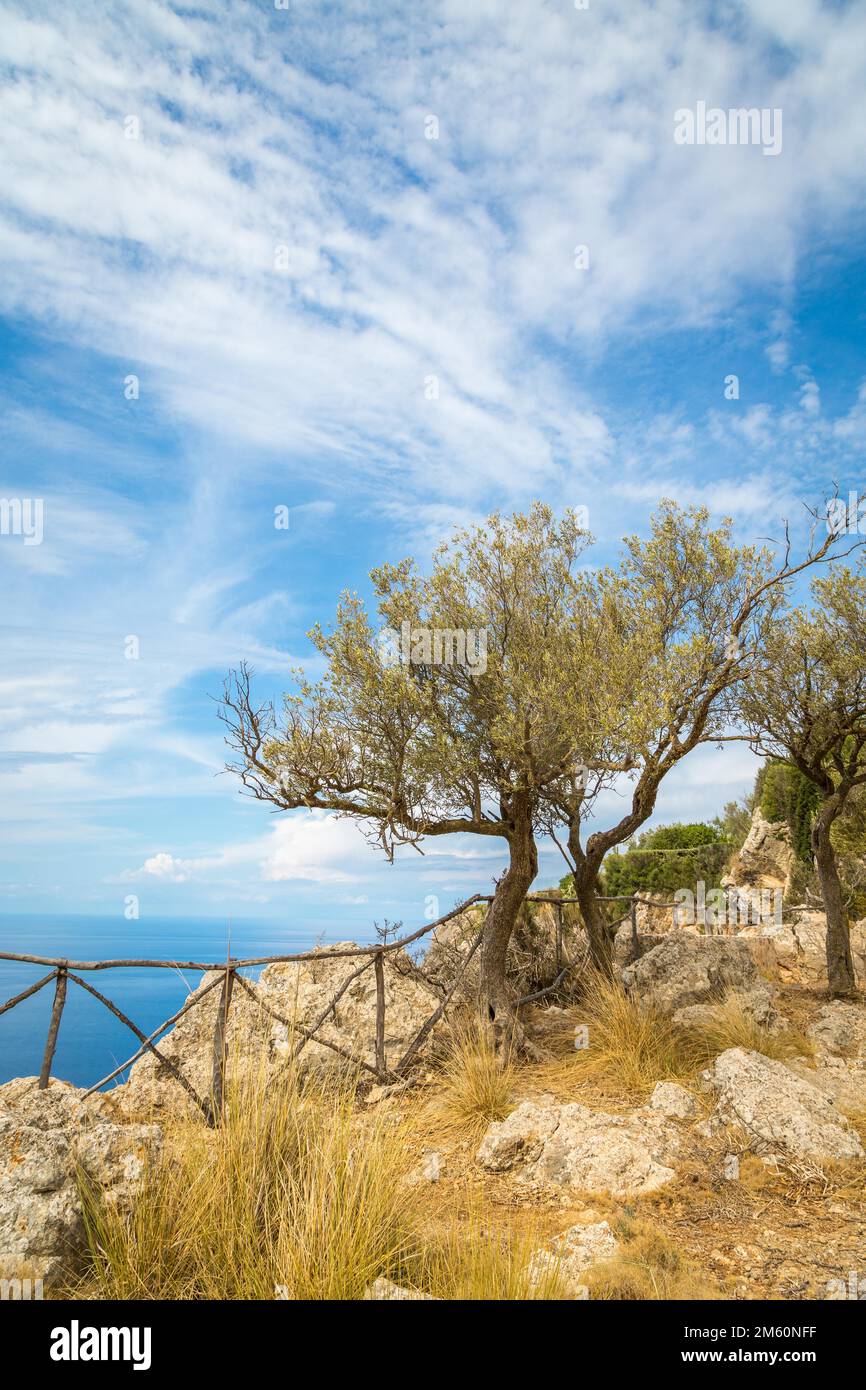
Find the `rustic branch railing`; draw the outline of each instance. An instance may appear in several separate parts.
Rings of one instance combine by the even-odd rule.
[[[260,957],[232,958],[219,962],[129,958],[94,961],[51,958],[29,953],[0,952],[0,960],[53,967],[45,976],[0,1006],[1,1015],[55,981],[55,991],[38,1085],[42,1090],[48,1087],[69,981],[95,998],[135,1035],[141,1045],[134,1054],[86,1092],[89,1096],[119,1076],[148,1051],[185,1090],[211,1125],[223,1114],[228,1053],[227,1034],[229,1012],[235,984],[300,1040],[288,1061],[295,1061],[310,1040],[327,1048],[383,1083],[398,1079],[443,1014],[482,939],[483,923],[449,991],[410,1043],[397,1064],[389,1068],[386,1055],[386,1004],[385,957],[405,948],[477,904],[490,901],[489,896],[476,894],[434,921],[401,938],[368,946],[316,950]],[[115,1003],[76,973],[122,968],[189,970],[215,974],[215,978],[190,997],[178,1011],[147,1036]],[[348,974],[310,1028],[274,1009],[240,971],[265,965],[356,958],[362,963]],[[155,1041],[219,985],[221,991],[214,1024],[212,1074],[209,1096],[199,1096],[176,1060],[157,1048]],[[374,1060],[372,1064],[319,1033],[352,983],[372,966],[376,984]]]
[[[448,1007],[483,939],[483,922],[442,999],[409,1043],[400,1059],[390,1067],[386,1055],[386,1005],[385,956],[411,945],[474,906],[492,901],[492,895],[475,894],[447,913],[407,936],[370,945],[210,962],[131,958],[96,961],[80,961],[22,953],[0,952],[0,960],[49,966],[49,973],[0,1006],[0,1016],[55,981],[55,990],[38,1084],[41,1089],[48,1087],[69,981],[98,1000],[135,1035],[141,1045],[133,1055],[85,1092],[89,1096],[123,1073],[149,1051],[190,1096],[210,1124],[215,1124],[223,1114],[228,1051],[227,1034],[229,1013],[235,985],[240,987],[264,1011],[300,1039],[286,1064],[294,1062],[311,1040],[332,1051],[385,1084],[400,1079]],[[130,967],[197,971],[215,974],[215,978],[188,998],[182,1007],[147,1037],[120,1008],[77,973]],[[309,1028],[275,1010],[239,971],[266,965],[357,958],[362,962],[350,972]],[[174,1059],[158,1049],[155,1041],[219,986],[221,991],[214,1024],[212,1076],[209,1096],[200,1096]],[[376,991],[373,1063],[319,1034],[350,986],[372,966]],[[556,911],[556,977],[551,984],[514,1002],[518,1005],[536,1001],[554,992],[579,962],[564,960],[563,907],[577,902],[577,898],[529,895],[526,903],[546,903]],[[621,895],[601,901],[628,901],[631,908],[613,927],[630,918],[633,951],[637,953],[637,906],[641,903],[655,907],[676,907],[638,897]]]

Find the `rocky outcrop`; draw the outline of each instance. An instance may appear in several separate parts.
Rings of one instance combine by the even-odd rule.
[[[586,1287],[582,1282],[582,1275],[594,1264],[613,1258],[619,1252],[619,1246],[607,1221],[573,1226],[551,1241],[549,1247],[535,1252],[529,1264],[529,1281],[531,1286],[538,1287],[546,1278],[556,1277],[571,1296],[576,1297],[586,1293]]]
[[[273,964],[265,968],[255,986],[262,1002],[289,1022],[278,1022],[240,987],[235,987],[228,1018],[227,1037],[230,1073],[237,1077],[246,1073],[269,1078],[285,1065],[302,1035],[294,1030],[313,1027],[343,983],[362,962],[356,957],[333,957],[332,953],[353,943],[339,943],[309,961]],[[301,1054],[301,1068],[346,1068],[347,1060],[324,1043],[329,1042],[372,1065],[375,1056],[376,986],[372,967],[352,982],[316,1036],[326,1041],[309,1041]],[[435,1010],[442,997],[421,979],[406,954],[395,950],[384,957],[386,1062],[396,1063],[423,1023]],[[208,1096],[212,1082],[213,1030],[221,999],[218,987],[186,1014],[158,1045],[161,1051],[174,1060],[202,1099]],[[133,1066],[127,1086],[118,1089],[125,1109],[144,1113],[167,1106],[173,1110],[195,1108],[178,1083],[150,1053]],[[203,991],[212,977],[206,976],[197,989]]]
[[[0,1277],[18,1277],[22,1272],[50,1281],[66,1269],[74,1268],[84,1250],[84,1223],[76,1171],[80,1168],[106,1201],[126,1207],[130,1203],[149,1162],[160,1155],[163,1134],[159,1126],[123,1123],[113,1098],[98,1094],[84,1101],[84,1092],[61,1081],[52,1081],[46,1090],[39,1090],[35,1077],[15,1079],[0,1088]]]
[[[675,1175],[670,1163],[680,1147],[680,1133],[655,1112],[645,1109],[626,1116],[597,1112],[577,1103],[561,1105],[525,1101],[505,1120],[491,1124],[476,1154],[478,1163],[490,1171],[500,1172],[517,1169],[523,1179],[540,1185],[590,1191],[604,1191],[624,1196],[650,1192],[665,1184]]]
[[[762,889],[781,889],[783,894],[787,891],[796,856],[790,842],[790,832],[786,822],[768,822],[763,815],[759,806],[753,812],[751,826],[742,847],[732,859],[722,883],[725,888]]]
[[[623,981],[627,990],[644,1005],[673,1015],[676,1022],[684,1026],[694,1026],[703,1020],[703,1013],[696,1012],[695,1006],[711,1006],[733,993],[741,1000],[743,1007],[762,1023],[769,1024],[776,1018],[771,989],[760,977],[755,960],[746,943],[734,937],[706,937],[677,932],[670,934],[657,946],[623,971]]]
[[[836,1000],[823,1006],[808,1032],[815,1047],[814,1065],[796,1061],[788,1064],[801,1076],[831,1099],[840,1110],[866,1111],[866,1005]]]
[[[780,1150],[795,1158],[823,1160],[841,1160],[864,1157],[864,1150],[856,1133],[837,1110],[831,1098],[816,1086],[781,1063],[749,1050],[737,1048],[723,1052],[703,1075],[704,1083],[716,1098],[716,1115],[721,1121],[741,1127],[753,1139],[773,1150]]]
[[[866,1059],[866,1006],[835,999],[821,1008],[810,1029],[810,1035],[819,1053],[843,1058]]]
[[[826,918],[823,912],[807,910],[793,912],[793,921],[787,924],[744,928],[738,935],[746,942],[760,968],[784,985],[794,985],[817,989],[827,988],[826,951]],[[861,988],[866,986],[866,919],[850,924],[850,939],[856,977]]]

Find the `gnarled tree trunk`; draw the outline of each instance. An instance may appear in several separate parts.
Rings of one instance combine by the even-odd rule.
[[[525,811],[515,818],[514,828],[509,838],[510,862],[505,872],[498,882],[485,922],[481,950],[480,986],[482,1015],[493,1028],[498,1043],[507,1043],[514,1021],[511,993],[507,985],[506,968],[508,948],[520,909],[538,871],[538,859],[531,818]]]
[[[834,997],[850,995],[856,991],[856,981],[850,944],[849,922],[830,834],[833,817],[819,811],[815,819],[812,832],[812,845],[826,913],[826,954],[829,992]]]
[[[614,963],[614,935],[598,896],[598,884],[597,871],[587,860],[576,865],[577,870],[574,874],[575,893],[588,938],[590,961],[593,967],[601,973],[609,977],[613,975]]]

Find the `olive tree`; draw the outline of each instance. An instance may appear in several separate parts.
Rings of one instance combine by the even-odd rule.
[[[804,556],[795,563],[788,533],[780,562],[768,547],[735,544],[730,519],[712,529],[706,508],[683,509],[667,500],[652,519],[649,538],[628,537],[621,563],[583,578],[570,634],[566,671],[582,768],[580,777],[569,772],[545,790],[546,828],[556,837],[558,827],[565,827],[564,857],[569,864],[595,967],[609,974],[612,969],[613,930],[599,897],[599,873],[606,853],[631,838],[652,815],[663,779],[698,745],[742,736],[732,732],[737,692],[757,663],[792,580],[802,571],[827,559],[837,538],[829,533],[818,543],[814,521]],[[599,827],[600,793],[613,788],[626,799],[623,812]],[[594,655],[601,649],[606,657],[600,664]]]
[[[812,582],[813,607],[778,613],[765,633],[762,658],[740,691],[741,709],[757,751],[790,763],[816,787],[819,798],[811,826],[811,847],[827,918],[826,953],[829,991],[834,996],[850,995],[856,988],[847,911],[831,832],[858,787],[866,785],[866,663],[863,656],[863,634],[866,629],[866,578],[841,567]]]
[[[375,625],[357,595],[343,595],[332,631],[315,628],[310,636],[326,664],[325,675],[314,684],[301,679],[278,713],[270,704],[256,705],[248,669],[231,674],[221,710],[236,757],[231,764],[250,794],[281,809],[316,808],[355,818],[390,860],[401,844],[421,850],[427,837],[461,834],[498,838],[507,845],[508,863],[496,886],[484,926],[481,954],[481,998],[489,1020],[511,1027],[511,1002],[505,976],[506,953],[517,915],[539,868],[536,842],[542,793],[573,766],[578,733],[563,695],[563,662],[578,585],[578,562],[590,538],[572,512],[557,520],[549,508],[536,503],[527,515],[492,516],[484,526],[462,530],[437,550],[426,577],[411,560],[375,570],[371,576],[378,610]]]

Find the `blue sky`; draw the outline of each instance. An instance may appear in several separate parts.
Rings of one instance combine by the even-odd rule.
[[[121,913],[130,893],[144,914],[268,916],[359,935],[375,917],[420,921],[429,894],[446,906],[488,885],[504,860],[499,849],[444,841],[386,867],[353,826],[324,816],[270,816],[226,778],[215,702],[226,669],[247,659],[270,694],[288,686],[290,667],[311,663],[308,627],[331,616],[341,588],[365,589],[370,566],[411,553],[422,561],[450,527],[535,498],[587,508],[602,561],[665,494],[732,515],[743,540],[779,534],[778,521],[827,496],[831,480],[862,489],[866,415],[865,341],[866,9],[859,4],[758,0],[721,7],[688,0],[592,0],[585,11],[566,0],[431,0],[431,4],[225,3],[203,6],[131,2],[45,6],[2,4],[2,128],[7,170],[0,191],[0,394],[4,423],[0,497],[44,499],[43,544],[0,534],[0,911]],[[737,746],[693,755],[663,789],[657,820],[712,815],[751,784],[752,757]],[[678,146],[673,113],[697,104],[780,109],[784,143],[774,158],[755,145]],[[560,877],[561,861],[545,847],[540,882]],[[277,505],[290,507],[289,531],[273,528]],[[575,268],[575,246],[589,247],[589,268]],[[739,376],[739,399],[724,396],[728,375]]]

